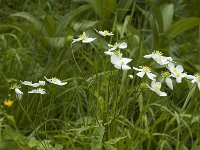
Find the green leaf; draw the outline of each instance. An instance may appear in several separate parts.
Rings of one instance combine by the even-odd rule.
[[[55,36],[56,28],[56,24],[53,18],[54,17],[47,15],[49,16],[45,17],[44,21],[44,25],[47,33],[49,37],[50,36]]]
[[[161,38],[160,43],[160,45],[164,45],[163,46],[168,44],[172,39],[176,37],[180,34],[189,29],[195,26],[200,25],[200,18],[196,17],[187,17],[189,18],[185,18],[179,21],[178,21],[169,27],[160,38]]]
[[[116,143],[121,140],[127,137],[128,136],[123,136],[125,137],[119,137],[112,139],[110,139],[104,143],[110,144],[111,144],[111,145]]]
[[[160,6],[160,10],[162,15],[163,25],[164,32],[170,25],[171,25],[173,17],[174,9],[174,4],[172,3],[164,3],[164,4]]]
[[[12,13],[11,17],[19,17],[23,18],[32,23],[37,30],[41,31],[42,29],[42,23],[40,21],[30,14],[25,12],[18,12],[13,14]]]

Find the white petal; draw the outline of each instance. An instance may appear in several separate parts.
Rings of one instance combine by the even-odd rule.
[[[190,75],[186,75],[185,77],[188,79],[195,79],[197,77]]]
[[[111,56],[115,54],[114,53],[110,51],[105,51],[104,53],[107,55]]]
[[[132,59],[128,58],[123,58],[120,60],[126,64],[132,61]]]
[[[154,87],[156,83],[156,81],[154,79],[151,83],[151,87]]]
[[[176,66],[178,72],[183,72],[183,67],[181,65],[177,65],[179,66]]]
[[[160,91],[155,92],[160,96],[167,96],[167,93]]]
[[[156,79],[153,79],[157,76],[151,73],[146,73],[149,79],[154,80]]]
[[[23,95],[23,92],[21,91],[17,88],[15,88],[15,90],[16,94]]]
[[[114,46],[110,44],[108,44],[108,47],[112,47],[113,49]]]
[[[173,63],[169,63],[168,66],[169,70],[171,71],[175,66],[175,64]]]
[[[113,51],[117,48],[115,47],[113,47],[108,50],[109,51]]]
[[[103,31],[99,31],[99,34],[103,36],[107,36],[106,35]]]
[[[95,40],[97,38],[87,38],[81,41],[84,43],[89,43]]]
[[[153,82],[154,84],[153,83],[152,88],[157,87],[160,89],[161,87],[161,82]]]
[[[152,58],[154,56],[151,54],[147,55],[142,56],[145,58]]]
[[[122,70],[130,70],[132,68],[127,65],[122,65]]]
[[[127,48],[127,43],[124,42],[120,44],[119,47],[120,49],[124,49]]]
[[[72,43],[73,43],[83,40],[80,38],[76,39],[73,39]]]
[[[111,63],[114,64],[120,64],[121,57],[115,56],[117,55],[112,55],[111,58]]]
[[[133,79],[133,75],[128,75],[130,79]]]
[[[140,68],[133,67],[133,69],[138,71],[142,71],[144,69],[138,69]]]
[[[177,83],[181,83],[182,79],[181,77],[177,77],[176,80]]]
[[[144,76],[145,72],[138,72],[136,75],[142,78]]]
[[[115,64],[114,63],[114,67],[118,69],[122,69],[121,65]]]
[[[165,80],[166,83],[168,87],[172,90],[173,90],[173,86],[172,81],[171,79],[167,77]]]
[[[169,59],[170,62],[174,60],[170,57],[166,57],[168,61]]]
[[[67,84],[67,82],[62,82],[58,83],[58,82],[54,84],[56,84],[62,86]]]

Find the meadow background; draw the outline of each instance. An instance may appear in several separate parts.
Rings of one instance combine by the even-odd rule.
[[[197,86],[186,80],[179,84],[174,84],[174,90],[170,90],[164,85],[164,90],[169,95],[163,98],[141,85],[146,82],[146,78],[142,79],[136,76],[136,71],[132,70],[126,71],[118,70],[110,63],[110,59],[103,52],[108,49],[107,45],[116,42],[127,42],[128,47],[124,52],[124,56],[134,59],[128,65],[137,67],[143,64],[147,64],[152,67],[155,72],[160,73],[161,68],[152,61],[145,59],[141,56],[151,53],[155,50],[160,50],[165,56],[170,56],[177,62],[182,65],[188,74],[194,74],[200,72],[200,0],[194,0],[76,0],[0,0],[0,121],[0,150],[110,150],[200,150],[200,92]],[[13,83],[21,84],[19,80],[37,82],[44,79],[44,75],[48,78],[55,77],[69,83],[63,87],[47,83],[45,87],[47,94],[43,95],[37,94],[28,94],[30,87],[21,85],[21,89],[24,93],[21,101],[16,98],[15,91],[10,88]],[[84,32],[97,39],[93,42],[88,44],[78,43],[71,44],[73,39]],[[95,29],[112,31],[114,36],[105,38],[98,35]],[[15,103],[10,107],[5,106],[4,101],[9,99]],[[129,74],[133,75],[133,79],[128,78]]]

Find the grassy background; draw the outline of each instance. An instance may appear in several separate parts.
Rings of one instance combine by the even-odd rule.
[[[124,41],[128,43],[128,49],[124,52],[124,56],[132,58],[131,66],[135,66],[149,64],[155,72],[160,73],[161,68],[151,61],[142,59],[143,55],[150,53],[156,48],[182,65],[189,74],[199,73],[200,69],[200,37],[199,26],[200,22],[199,0],[177,0],[176,2],[168,0],[90,0],[51,0],[47,1],[39,0],[26,0],[22,1],[14,0],[5,1],[0,0],[0,77],[0,150],[11,150],[15,149],[24,150],[34,149],[39,150],[47,149],[58,150],[86,150],[90,149],[95,150],[103,149],[108,150],[181,150],[200,150],[200,125],[199,90],[186,80],[180,84],[176,84],[173,92],[164,87],[169,96],[163,98],[140,86],[147,79],[140,79],[135,76],[136,72],[132,70],[124,72],[113,67],[108,57],[104,55],[104,51],[108,49],[107,44]],[[30,88],[23,86],[22,90],[24,94],[21,101],[16,99],[14,91],[10,89],[11,84],[26,80],[36,82],[40,80],[44,80],[44,76],[49,77],[56,77],[69,83],[65,86],[60,87],[48,84],[46,88],[48,94],[42,95],[27,94]],[[93,37],[98,37],[92,44],[77,43],[72,45],[72,38],[75,38],[84,31]],[[116,36],[109,38],[101,38],[94,29],[112,31]],[[5,99],[10,99],[14,101],[14,105],[8,108],[2,104]],[[126,75],[133,74],[135,79],[131,80]]]

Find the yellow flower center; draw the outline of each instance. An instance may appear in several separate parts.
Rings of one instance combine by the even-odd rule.
[[[115,43],[114,46],[116,48],[118,48],[120,44],[121,43]]]
[[[13,84],[12,84],[10,89],[22,88],[21,87],[21,86],[15,83]]]
[[[117,57],[120,56],[120,51],[115,51],[114,53]]]
[[[46,90],[43,88],[39,88],[36,90],[43,92]]]
[[[149,67],[145,66],[142,67],[142,68],[144,72],[148,73],[152,71],[151,70]]]
[[[152,88],[156,91],[160,91],[160,87],[158,86],[156,86]]]
[[[197,80],[200,80],[200,74],[196,74],[195,77],[196,75]]]
[[[61,82],[58,78],[54,77],[53,79],[52,77],[52,82]]]
[[[154,54],[162,56],[162,53],[160,51],[154,50],[153,53]]]
[[[163,75],[161,76],[165,77],[169,77],[170,75],[171,74],[167,71],[161,74]]]
[[[5,100],[7,101],[4,101],[4,105],[8,107],[11,107],[13,105],[13,101],[9,100]]]
[[[78,37],[81,38],[83,40],[87,38],[86,34],[84,33]]]
[[[106,35],[110,34],[109,33],[106,29],[103,33]]]
[[[175,68],[173,68],[173,72],[176,73],[177,73],[177,69]]]

